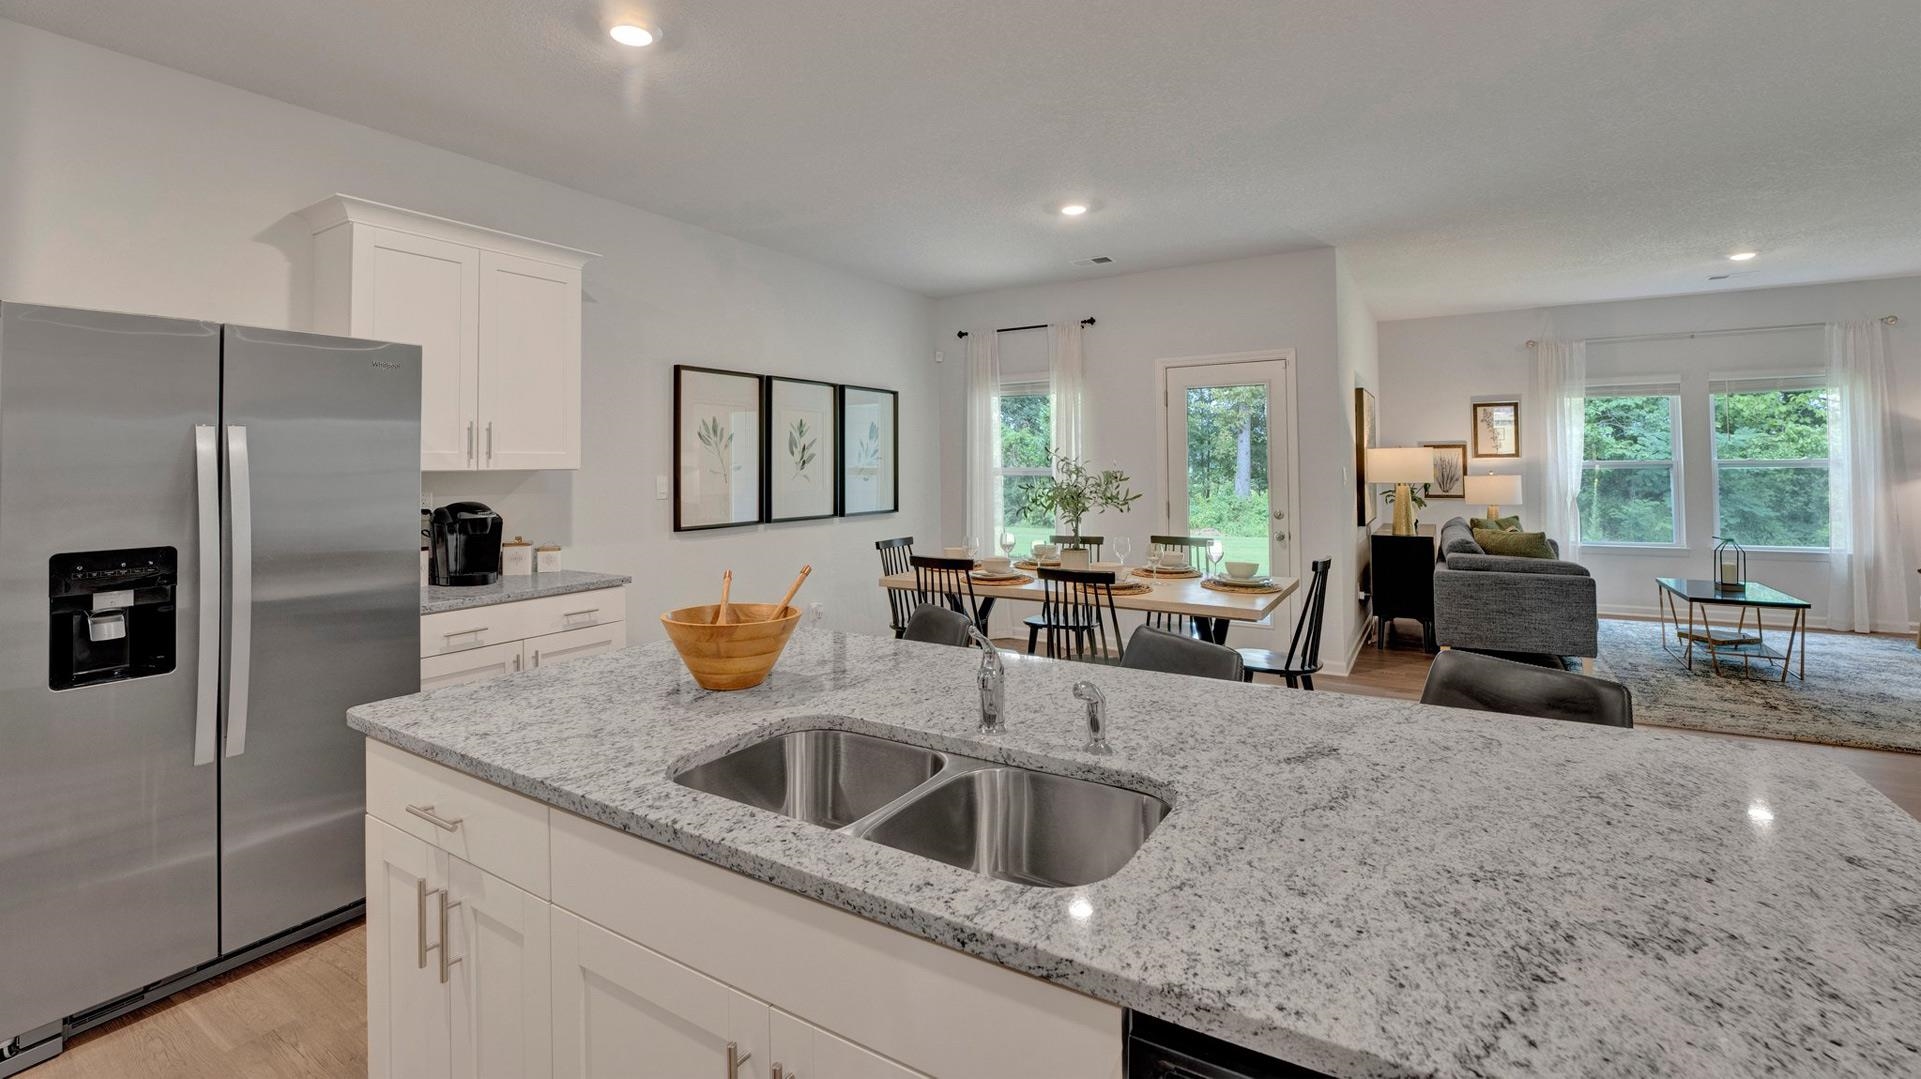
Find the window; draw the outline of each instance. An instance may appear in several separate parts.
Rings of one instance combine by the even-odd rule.
[[[1680,543],[1676,429],[1679,395],[1674,387],[1624,389],[1593,388],[1585,399],[1584,458],[1578,503],[1583,544],[1670,545]]]
[[[1026,492],[1051,474],[1048,457],[1052,436],[1052,415],[1049,384],[1045,380],[1037,382],[1009,382],[1002,385],[999,398],[1000,451],[995,472],[997,515],[1003,530],[1014,533],[1017,552],[1027,550],[1034,541],[1046,541],[1054,530],[1054,519],[1044,510],[1030,512],[1026,508]],[[978,537],[984,549],[994,548],[996,536]]]
[[[1713,441],[1718,534],[1750,547],[1827,548],[1829,544],[1829,420],[1839,400],[1818,375],[1810,377],[1715,381],[1710,385],[1714,430]]]

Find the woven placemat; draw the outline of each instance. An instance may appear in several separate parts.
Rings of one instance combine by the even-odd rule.
[[[1210,578],[1202,582],[1203,587],[1212,590],[1233,593],[1255,595],[1280,593],[1285,590],[1281,585],[1273,583],[1263,586],[1242,585],[1219,581]]]
[[[1112,594],[1118,596],[1134,596],[1152,594],[1152,587],[1143,582],[1135,581],[1117,583],[1112,586]]]
[[[1025,570],[1036,570],[1043,567],[1031,559],[1022,559],[1013,563],[1015,568]],[[1056,562],[1050,562],[1046,564],[1046,568],[1061,568],[1060,563]]]
[[[1015,574],[1008,576],[983,576],[982,571],[977,570],[970,573],[974,583],[989,585],[1020,585],[1034,582],[1036,578],[1026,574]]]
[[[1147,579],[1171,580],[1194,579],[1202,576],[1200,571],[1191,567],[1183,570],[1165,571],[1155,570],[1149,567],[1137,567],[1132,571],[1135,576]]]

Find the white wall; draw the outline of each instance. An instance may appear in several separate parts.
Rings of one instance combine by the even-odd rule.
[[[1165,529],[1158,434],[1164,422],[1156,360],[1284,349],[1295,350],[1301,518],[1294,526],[1296,556],[1303,569],[1314,558],[1333,557],[1322,658],[1332,669],[1343,670],[1364,616],[1353,598],[1365,550],[1354,520],[1352,481],[1352,388],[1373,378],[1372,320],[1352,289],[1341,289],[1335,251],[1323,249],[1089,280],[981,293],[937,301],[932,322],[935,348],[943,351],[941,429],[942,533],[948,542],[957,542],[965,529],[965,350],[955,331],[990,332],[996,327],[1098,319],[1084,334],[1086,380],[1084,449],[1089,461],[1126,471],[1148,497],[1126,515],[1108,514],[1087,526],[1106,535],[1129,534],[1140,552],[1149,534]],[[1236,629],[1229,643],[1262,644],[1248,629]]]
[[[937,531],[937,378],[927,353],[929,302],[918,296],[487,164],[0,19],[0,298],[304,329],[309,309],[308,230],[291,213],[337,191],[600,252],[585,270],[583,469],[577,473],[428,474],[425,485],[440,502],[472,496],[501,508],[511,531],[564,544],[570,566],[633,574],[631,636],[658,637],[652,612],[709,598],[724,566],[737,570],[736,597],[775,599],[804,561],[817,568],[802,599],[824,602],[835,626],[879,631],[886,623],[873,538]],[[671,364],[682,362],[881,386],[901,390],[901,514],[673,536],[668,502],[654,500],[654,477],[669,472]]]
[[[1907,618],[1899,613],[1900,590],[1915,588],[1914,558],[1921,553],[1921,329],[1921,279],[1913,277],[1388,322],[1379,324],[1383,441],[1391,443],[1468,438],[1470,400],[1521,397],[1525,457],[1521,463],[1470,460],[1470,471],[1520,472],[1525,476],[1523,518],[1541,503],[1540,457],[1529,444],[1528,424],[1541,413],[1530,395],[1532,354],[1524,342],[1550,336],[1570,339],[1727,329],[1899,316],[1901,323],[1886,330],[1897,431],[1906,466],[1896,481],[1909,553],[1876,598],[1876,628],[1907,632]],[[1793,369],[1820,371],[1826,364],[1821,330],[1589,345],[1590,379],[1664,375],[1682,382],[1683,405],[1705,419],[1707,379],[1711,373]],[[1712,542],[1712,493],[1705,481],[1687,486],[1688,549],[1680,552],[1585,548],[1583,559],[1596,576],[1600,603],[1606,613],[1655,614],[1654,576],[1706,576]],[[1830,570],[1824,554],[1751,554],[1750,575],[1814,602],[1813,625],[1825,625]],[[1710,452],[1701,423],[1695,423],[1682,452],[1699,467]]]

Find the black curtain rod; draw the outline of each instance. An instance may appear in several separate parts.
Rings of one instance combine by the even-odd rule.
[[[999,333],[1013,332],[1047,328],[1049,324],[1034,324],[1029,325],[999,328],[994,332]],[[1091,326],[1096,324],[1096,319],[1092,316],[1079,321],[1081,326]],[[966,339],[970,332],[963,330],[956,333],[957,339]]]

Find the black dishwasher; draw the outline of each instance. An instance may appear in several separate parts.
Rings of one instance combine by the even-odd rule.
[[[1325,1074],[1282,1061],[1215,1038],[1131,1010],[1127,1014],[1127,1079],[1326,1079]]]

